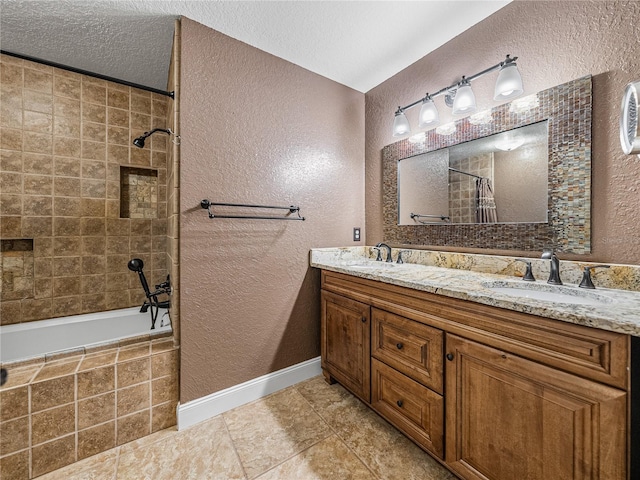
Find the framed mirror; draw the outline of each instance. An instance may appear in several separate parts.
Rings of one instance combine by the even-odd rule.
[[[397,245],[447,246],[509,250],[540,250],[551,247],[558,252],[581,254],[589,253],[591,246],[590,209],[591,185],[591,117],[592,99],[591,76],[586,76],[471,116],[387,146],[383,150],[383,190],[384,240]],[[479,160],[487,143],[496,142],[499,134],[506,135],[508,140],[528,128],[539,129],[533,136],[540,136],[543,128],[546,132],[546,155],[534,175],[531,166],[520,169],[517,162],[498,173],[495,153],[487,164]],[[491,179],[498,221],[478,223],[476,219],[477,201],[476,178],[464,174],[470,174]],[[501,215],[497,204],[509,205],[517,201],[504,197],[504,188],[519,192],[517,200],[523,207],[539,206],[532,215],[504,210]],[[536,178],[531,182],[522,179],[529,175]],[[539,144],[534,149],[539,153],[544,147]],[[541,185],[546,177],[546,195]],[[498,181],[503,187],[498,194]]]
[[[399,225],[435,224],[514,223],[546,223],[548,219],[548,120],[403,159],[398,162],[398,183]]]

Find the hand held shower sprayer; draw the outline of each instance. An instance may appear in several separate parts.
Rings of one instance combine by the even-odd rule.
[[[151,329],[155,329],[155,324],[158,316],[159,308],[169,308],[170,304],[170,300],[158,301],[158,295],[166,294],[170,296],[171,292],[170,277],[168,274],[166,281],[155,286],[156,290],[151,292],[143,271],[144,263],[141,259],[135,258],[128,262],[128,269],[138,274],[142,287],[148,300],[143,303],[140,310],[141,313],[145,313],[151,308],[150,312],[152,324]]]

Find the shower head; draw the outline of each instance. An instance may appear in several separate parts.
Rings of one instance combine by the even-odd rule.
[[[138,137],[133,140],[133,145],[134,145],[139,148],[144,148],[146,135],[145,137],[144,135],[139,137]]]
[[[143,260],[136,258],[134,258],[128,262],[128,269],[134,272],[138,272],[138,273],[142,272],[142,271],[144,264]]]
[[[156,132],[163,132],[169,135],[175,135],[177,140],[181,137],[175,134],[171,129],[154,128],[152,131],[146,132],[142,135],[138,137],[133,140],[133,145],[139,148],[144,148],[145,143],[145,139],[151,135]]]

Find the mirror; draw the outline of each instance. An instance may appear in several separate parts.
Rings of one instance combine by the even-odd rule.
[[[548,121],[541,122],[404,159],[398,162],[399,225],[479,223],[507,223],[548,222]]]
[[[592,89],[591,76],[586,76],[493,108],[423,133],[416,137],[399,141],[385,147],[382,152],[383,206],[384,242],[396,245],[530,251],[539,251],[551,247],[557,252],[584,254],[591,252],[590,202],[591,198],[591,133]],[[425,181],[428,185],[435,176],[448,174],[450,165],[445,164],[443,149],[504,132],[509,132],[534,124],[547,124],[547,211],[546,220],[498,218],[499,222],[483,223],[457,223],[442,221],[423,224],[404,217],[399,222],[399,190],[411,198],[411,190],[423,192]],[[423,175],[423,179],[409,188],[399,184],[399,163],[435,151],[435,171],[426,174],[410,162],[400,166],[401,176]],[[430,214],[437,208],[435,215],[450,208],[449,203],[430,203],[428,212],[418,196],[415,204],[407,203],[408,213]],[[438,199],[449,199],[449,185],[445,191],[442,185],[436,189]],[[506,175],[509,181],[515,181],[518,174],[513,172]],[[531,195],[528,188],[521,196],[527,200]]]

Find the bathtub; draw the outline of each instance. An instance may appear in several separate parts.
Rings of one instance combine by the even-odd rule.
[[[54,353],[109,343],[115,343],[126,338],[152,334],[155,335],[171,331],[171,326],[166,309],[161,309],[158,315],[155,329],[151,330],[150,312],[140,313],[140,306],[124,309],[79,315],[24,323],[12,325],[0,326],[0,363],[19,361]]]

